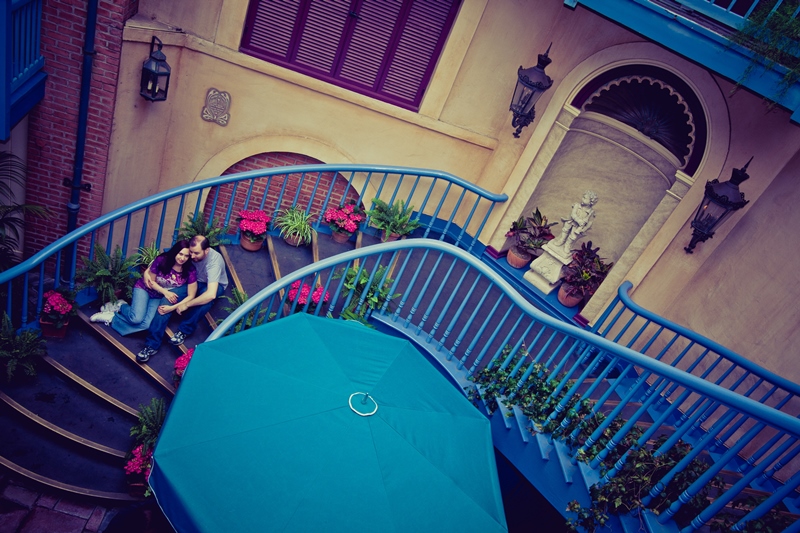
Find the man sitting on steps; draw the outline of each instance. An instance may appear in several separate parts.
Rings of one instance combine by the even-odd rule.
[[[224,259],[220,253],[210,248],[210,244],[206,236],[198,235],[191,239],[189,249],[192,260],[197,270],[197,278],[198,286],[197,295],[194,299],[182,302],[176,309],[184,318],[174,336],[169,339],[170,344],[177,346],[183,344],[184,340],[196,330],[199,321],[211,308],[215,300],[223,294],[228,284],[228,279]],[[137,361],[141,363],[147,362],[159,349],[170,317],[171,311],[167,302],[162,302],[157,313],[151,322],[145,346],[137,355]]]

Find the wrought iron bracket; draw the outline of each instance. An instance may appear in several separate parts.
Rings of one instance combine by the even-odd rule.
[[[62,184],[73,189],[80,189],[86,191],[91,191],[92,187],[90,183],[83,183],[79,185],[73,185],[73,181],[68,178],[64,178]]]

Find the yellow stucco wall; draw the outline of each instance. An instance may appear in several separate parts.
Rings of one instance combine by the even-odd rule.
[[[554,133],[569,127],[558,122],[571,113],[568,103],[582,86],[601,72],[625,64],[657,65],[685,79],[705,105],[709,134],[699,172],[686,178],[691,187],[625,274],[634,282],[636,301],[779,371],[781,353],[790,353],[793,320],[774,311],[776,286],[798,292],[791,269],[781,266],[798,256],[791,224],[755,223],[764,219],[775,220],[768,207],[783,197],[796,163],[800,128],[790,123],[787,111],[766,112],[759,98],[742,90],[729,98],[732,84],[585,9],[567,9],[561,1],[465,0],[418,113],[397,108],[238,53],[248,0],[216,0],[199,9],[187,9],[165,0],[140,0],[140,14],[126,25],[104,208],[110,210],[158,191],[218,174],[233,163],[252,154],[269,151],[299,151],[326,162],[371,163],[440,169],[455,174],[492,191],[508,193],[510,201],[495,211],[482,239],[499,248],[510,220],[516,218],[532,196],[560,141]],[[752,155],[756,156],[750,167],[752,179],[741,186],[752,203],[726,223],[712,240],[700,245],[693,256],[682,251],[691,234],[688,223],[701,198],[704,182],[721,175],[727,180],[732,168],[741,166]],[[515,140],[508,106],[519,65],[531,66],[552,41],[551,64],[546,71],[556,82],[537,104],[537,120]],[[168,102],[146,103],[137,93],[139,70],[153,34],[162,39],[173,74]],[[226,128],[200,119],[207,89],[212,87],[232,94],[231,120]],[[769,350],[764,352],[760,338],[740,321],[743,301],[762,327],[771,322]],[[755,246],[760,266],[740,258]]]

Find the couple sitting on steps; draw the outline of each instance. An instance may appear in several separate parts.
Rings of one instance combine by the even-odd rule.
[[[208,239],[201,234],[189,240],[178,241],[171,249],[157,257],[134,286],[132,300],[130,305],[122,301],[115,304],[106,304],[101,311],[90,318],[94,322],[104,322],[123,335],[147,329],[148,333],[144,348],[136,356],[138,363],[145,363],[160,347],[171,314],[174,310],[184,317],[176,332],[168,341],[175,346],[183,344],[184,340],[195,331],[199,321],[210,309],[217,298],[222,295],[228,283],[224,260],[220,253],[210,248]]]

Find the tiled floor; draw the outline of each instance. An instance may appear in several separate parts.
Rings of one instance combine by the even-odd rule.
[[[11,474],[3,468],[0,472],[0,533],[100,533],[113,531],[109,526],[116,515],[122,514],[116,522],[124,521],[129,528],[135,523],[135,516],[141,517],[142,525],[137,529],[124,529],[144,533],[167,533],[173,531],[152,501],[116,506],[112,504],[108,507],[79,497],[44,489],[28,481]]]

